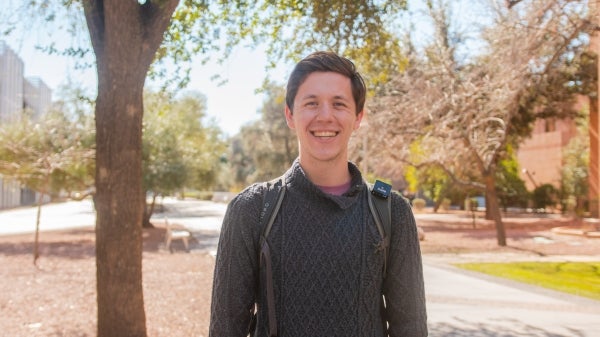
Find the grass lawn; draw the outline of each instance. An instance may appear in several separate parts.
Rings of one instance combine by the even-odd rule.
[[[456,266],[465,269],[514,280],[568,293],[598,300],[600,300],[600,262],[517,262],[513,263],[474,263],[456,264]]]

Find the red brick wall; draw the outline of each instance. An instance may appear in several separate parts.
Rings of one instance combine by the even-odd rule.
[[[517,156],[521,169],[526,170],[531,174],[531,178],[523,171],[520,173],[521,177],[526,183],[527,189],[531,191],[535,188],[534,181],[538,186],[547,183],[553,184],[557,189],[560,184],[560,171],[563,161],[562,149],[570,140],[575,134],[575,124],[569,120],[559,120],[554,122],[554,128],[549,129],[555,131],[547,131],[547,121],[540,121],[536,122],[531,138],[524,141],[520,146]]]

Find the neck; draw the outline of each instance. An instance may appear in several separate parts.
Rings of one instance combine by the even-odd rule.
[[[315,161],[305,160],[301,157],[299,161],[302,168],[310,181],[316,185],[323,186],[337,186],[342,185],[350,181],[351,179],[347,160],[339,160],[323,162],[324,161]]]

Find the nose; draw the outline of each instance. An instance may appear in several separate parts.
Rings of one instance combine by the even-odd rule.
[[[317,120],[328,120],[332,118],[333,116],[333,107],[329,104],[321,104],[319,107],[317,116]]]

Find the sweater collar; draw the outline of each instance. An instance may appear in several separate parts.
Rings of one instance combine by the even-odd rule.
[[[351,177],[351,183],[350,188],[347,192],[340,196],[326,194],[313,183],[309,180],[301,166],[298,159],[296,159],[290,168],[285,174],[286,183],[289,189],[298,191],[300,193],[304,193],[317,199],[326,199],[332,201],[342,209],[346,209],[352,206],[358,201],[362,191],[366,188],[359,170],[354,163],[348,162],[348,167]]]

